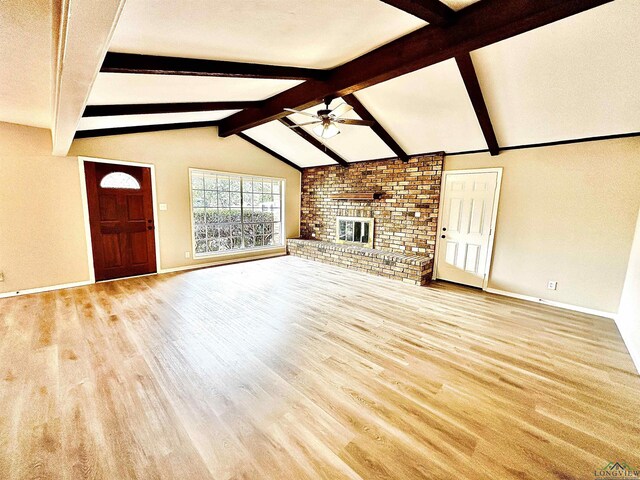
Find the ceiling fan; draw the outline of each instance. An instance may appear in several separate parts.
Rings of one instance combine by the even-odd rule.
[[[332,110],[328,108],[332,98],[327,98],[324,100],[325,108],[319,110],[314,114],[289,108],[283,110],[314,118],[314,121],[293,125],[288,128],[297,128],[309,125],[316,125],[312,130],[314,134],[324,139],[329,139],[340,133],[340,130],[336,124],[341,124],[361,126],[372,126],[375,122],[367,120],[340,118],[354,108],[344,102]]]

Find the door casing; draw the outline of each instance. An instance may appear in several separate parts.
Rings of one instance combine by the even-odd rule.
[[[497,173],[497,177],[496,192],[494,198],[491,222],[491,231],[489,239],[486,261],[484,266],[482,290],[487,290],[491,267],[493,249],[495,234],[495,230],[499,201],[503,168],[501,167],[495,167],[493,168],[467,169],[459,170],[449,170],[443,171],[440,188],[440,194],[435,252],[434,257],[433,280],[437,279],[438,254],[440,247],[440,237],[443,207],[444,205],[444,188],[447,175],[471,173]]]
[[[146,163],[124,161],[78,156],[78,163],[81,187],[81,193],[87,251],[87,264],[89,273],[90,283],[96,282],[93,252],[93,246],[91,236],[91,229],[89,217],[89,210],[87,194],[87,186],[85,172],[85,162],[103,163],[129,166],[149,168],[151,177],[152,206],[155,229],[155,239],[156,272],[139,276],[154,275],[162,271],[160,261],[160,227],[158,222],[156,184],[155,165]]]

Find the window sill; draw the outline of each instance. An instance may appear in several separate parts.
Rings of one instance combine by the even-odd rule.
[[[214,258],[221,257],[237,257],[253,253],[268,252],[272,251],[285,250],[286,246],[284,245],[261,247],[248,248],[242,249],[221,251],[213,253],[197,254],[193,253],[193,258],[196,259]]]

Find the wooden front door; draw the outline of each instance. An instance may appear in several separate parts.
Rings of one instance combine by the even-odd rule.
[[[85,162],[85,171],[95,275],[97,281],[151,273],[156,273],[155,232],[150,168],[90,162]]]

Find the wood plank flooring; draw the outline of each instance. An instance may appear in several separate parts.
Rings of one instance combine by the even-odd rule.
[[[137,278],[35,295],[0,300],[0,478],[5,479],[316,479],[589,479],[610,460],[640,466],[640,381],[613,321],[519,301],[446,284],[419,288],[293,257],[271,259],[181,273]]]

